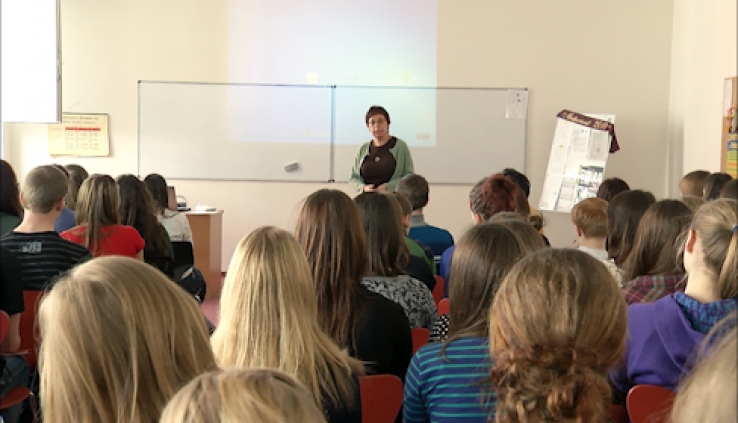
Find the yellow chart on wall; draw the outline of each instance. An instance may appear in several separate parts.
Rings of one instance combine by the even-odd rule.
[[[728,136],[727,148],[726,163],[726,172],[734,178],[738,178],[738,133],[733,133]]]
[[[48,124],[48,153],[53,156],[67,155],[72,156],[109,156],[108,114],[62,114],[62,124]]]

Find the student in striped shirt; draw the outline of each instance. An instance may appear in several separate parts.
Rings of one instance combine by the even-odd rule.
[[[493,414],[495,399],[486,383],[492,364],[490,358],[488,341],[489,309],[501,281],[513,264],[527,254],[545,247],[542,239],[535,229],[527,224],[515,225],[510,222],[476,224],[462,237],[455,251],[450,274],[453,281],[449,295],[451,306],[449,336],[447,342],[428,345],[420,349],[412,359],[406,378],[403,413],[404,421],[408,423],[424,422],[485,423]]]

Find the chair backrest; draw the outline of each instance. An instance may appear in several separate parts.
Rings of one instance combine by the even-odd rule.
[[[674,392],[664,387],[652,385],[637,385],[629,391],[626,400],[626,407],[632,423],[663,423],[668,422],[669,414],[673,404],[675,396]]]
[[[412,349],[413,355],[423,346],[427,344],[430,336],[430,331],[425,328],[412,328],[411,331],[413,348]]]
[[[36,323],[36,317],[39,301],[44,294],[43,290],[27,290],[23,292],[25,309],[21,314],[20,329],[19,329],[21,340],[19,351],[24,352],[24,356],[31,370],[36,369],[38,346],[38,329]]]
[[[366,376],[360,378],[360,389],[362,412],[362,423],[394,423],[402,406],[403,396],[403,383],[397,376],[386,374]]]
[[[5,337],[7,336],[9,329],[10,322],[8,314],[4,311],[0,310],[0,344],[1,344],[5,341]]]
[[[443,297],[444,287],[445,282],[443,277],[439,275],[435,275],[436,283],[432,293],[435,302],[438,307],[438,303],[439,304]]]
[[[630,421],[626,410],[624,406],[612,404],[608,406],[608,414],[611,423],[629,423]]]
[[[443,298],[438,305],[438,312],[439,316],[450,313],[449,312],[449,299],[447,298]]]

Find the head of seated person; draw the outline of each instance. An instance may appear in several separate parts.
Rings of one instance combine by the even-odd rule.
[[[702,197],[704,192],[704,186],[707,179],[710,175],[710,172],[703,170],[696,170],[686,174],[681,180],[679,184],[679,189],[682,196],[690,195],[700,197]]]
[[[596,197],[604,200],[608,202],[616,195],[622,192],[630,190],[629,185],[623,180],[619,178],[608,178],[601,183],[597,193]]]
[[[721,172],[717,172],[709,175],[705,181],[702,198],[706,201],[710,201],[720,197],[720,193],[723,187],[729,182],[733,180],[732,176],[726,173]]]
[[[68,208],[72,210],[76,210],[76,204],[80,187],[81,185],[89,176],[88,172],[82,166],[75,164],[69,164],[64,166],[69,176],[69,189],[66,197],[65,198],[65,203]]]
[[[269,422],[280,423],[302,422],[307,423],[325,423],[326,419],[314,401],[309,391],[292,376],[276,369],[233,369],[211,371],[195,378],[178,392],[167,405],[159,422],[164,423]]]
[[[309,266],[304,252],[294,236],[283,230],[272,227],[263,227],[255,230],[241,240],[235,250],[229,266],[222,294],[220,322],[212,338],[212,346],[219,366],[226,368],[235,367],[244,368],[267,367],[278,369],[294,376],[310,390],[313,400],[321,409],[332,410],[341,409],[347,411],[359,406],[354,403],[358,389],[354,381],[363,371],[363,366],[335,344],[322,330],[318,322],[318,307]]]
[[[427,205],[429,201],[429,185],[427,181],[423,176],[416,174],[411,174],[403,177],[398,183],[395,191],[404,196],[411,203],[412,212],[422,213],[422,211]]]
[[[407,264],[409,254],[407,245],[404,239],[404,229],[402,225],[402,213],[398,202],[392,194],[388,194],[368,192],[357,196],[354,201],[360,213],[366,236],[368,258],[368,275],[377,276],[396,276],[406,274],[404,269]]]
[[[118,214],[120,218],[120,223],[134,227],[145,241],[144,255],[146,261],[171,256],[165,231],[156,218],[153,212],[154,208],[151,198],[143,182],[133,175],[126,174],[118,177],[116,182],[118,187],[120,199]]]
[[[583,252],[572,249],[543,249],[530,254],[515,264],[503,281],[490,309],[489,344],[494,365],[490,375],[497,397],[497,422],[541,421],[580,422],[606,421],[611,392],[606,372],[623,358],[626,343],[627,321],[626,306],[622,295],[614,283],[606,283],[612,276],[598,260]]]
[[[502,174],[496,174],[479,181],[470,192],[469,198],[470,208],[474,222],[477,223],[488,221],[491,217],[500,212],[525,212],[525,210],[519,210],[521,204],[518,194],[519,187]]]
[[[650,206],[656,202],[655,196],[650,192],[639,190],[631,190],[615,195],[608,204],[607,213],[607,218],[608,226],[607,230],[608,236],[607,242],[609,258],[612,258],[617,266],[622,268],[633,247],[636,232],[640,221],[643,215]]]
[[[607,207],[608,203],[605,200],[597,198],[587,198],[576,204],[572,209],[570,214],[572,222],[574,226],[574,244],[578,247],[585,247],[604,251],[607,235]]]
[[[61,212],[64,207],[64,198],[67,192],[68,186],[68,182],[64,173],[55,166],[51,165],[46,165],[33,168],[26,177],[24,181],[20,195],[21,202],[25,210],[25,214],[30,218],[38,219],[42,216],[47,216],[55,220]]]
[[[78,266],[60,280],[43,299],[39,308],[38,323],[42,340],[39,359],[41,378],[41,403],[46,421],[64,421],[68,422],[157,421],[166,403],[179,388],[198,375],[216,368],[204,317],[197,304],[187,293],[150,266],[130,258],[116,256],[97,258]]]

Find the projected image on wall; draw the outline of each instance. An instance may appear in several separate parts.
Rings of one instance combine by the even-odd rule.
[[[371,87],[435,87],[437,83],[437,0],[377,0],[369,3],[340,0],[314,0],[306,3],[283,0],[230,0],[228,14],[228,80],[232,82],[274,84],[338,86],[336,90],[335,112],[336,142],[340,144],[361,144],[371,138],[364,123],[364,115],[369,107],[376,104],[384,106],[392,116],[391,133],[413,146],[435,146],[436,120],[435,90],[429,89],[421,91],[407,90],[398,91],[375,90]],[[292,142],[305,143],[326,142],[325,134],[332,128],[317,128],[313,125],[304,125],[300,118],[282,113],[276,117],[280,131],[290,134],[285,138],[278,138],[268,125],[249,129],[250,139],[243,138],[244,132],[237,122],[229,123],[229,142]],[[244,102],[235,95],[229,95],[229,109],[238,108]],[[342,92],[341,87],[367,87]],[[265,104],[274,104],[279,100],[263,99]],[[229,112],[229,116],[238,116],[240,111]]]

